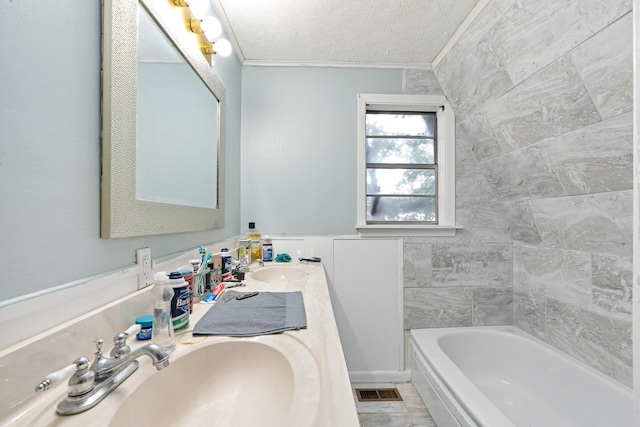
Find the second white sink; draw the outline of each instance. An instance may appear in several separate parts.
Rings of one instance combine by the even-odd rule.
[[[267,283],[283,283],[302,279],[306,277],[308,273],[300,268],[292,267],[264,267],[252,273],[251,274],[250,278]]]

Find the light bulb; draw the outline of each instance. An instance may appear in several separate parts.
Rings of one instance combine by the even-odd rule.
[[[207,15],[210,4],[209,0],[189,0],[188,3],[191,10],[193,14],[196,18],[202,19],[202,17]]]
[[[201,28],[204,33],[206,38],[211,42],[216,38],[220,36],[222,32],[222,27],[218,19],[212,17],[208,17],[203,19],[200,25]]]
[[[216,40],[214,47],[214,51],[215,49],[216,53],[223,57],[226,57],[230,55],[232,51],[232,47],[229,41],[225,39],[221,39],[217,41]]]

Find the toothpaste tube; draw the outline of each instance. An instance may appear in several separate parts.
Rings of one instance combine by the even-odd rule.
[[[204,303],[213,303],[220,294],[224,291],[225,287],[224,283],[220,283],[214,287],[208,295],[203,298],[201,302]]]

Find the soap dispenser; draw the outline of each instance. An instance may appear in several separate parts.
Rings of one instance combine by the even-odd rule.
[[[169,278],[165,272],[159,272],[154,275],[154,286],[151,292],[154,310],[153,313],[152,336],[152,342],[163,347],[169,352],[173,351],[175,347],[175,339],[171,317],[171,302],[174,296],[174,290],[169,284]]]

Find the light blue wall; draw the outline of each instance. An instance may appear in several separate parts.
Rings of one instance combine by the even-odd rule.
[[[322,68],[300,67],[244,67],[243,69],[242,126],[242,225],[244,229],[249,221],[255,221],[258,229],[264,234],[284,235],[333,235],[356,234],[356,177],[357,93],[402,94],[402,69]]]
[[[241,68],[235,57],[216,58],[216,71],[227,90],[227,177],[226,225],[222,230],[114,240],[100,240],[100,100],[101,40],[100,1],[68,0],[62,2],[38,2],[0,2],[0,56],[2,60],[0,68],[0,201],[0,301],[134,264],[136,248],[150,246],[154,257],[170,254],[236,235],[240,232],[239,212],[240,118]]]

